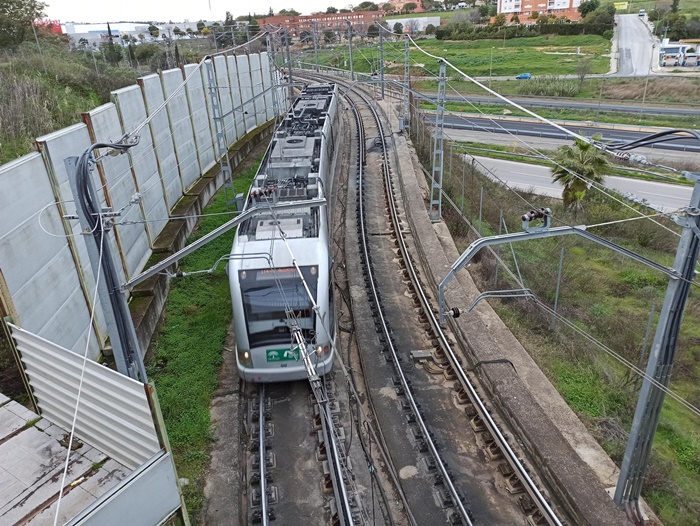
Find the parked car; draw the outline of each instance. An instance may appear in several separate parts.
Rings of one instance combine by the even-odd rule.
[[[646,16],[646,12],[645,9],[640,9],[638,14],[640,18],[641,17],[645,17]]]
[[[531,73],[523,73],[516,76],[515,79],[521,80],[524,79],[531,79],[532,76]]]

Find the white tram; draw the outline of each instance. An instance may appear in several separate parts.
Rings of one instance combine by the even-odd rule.
[[[292,328],[300,328],[306,342],[306,350],[317,373],[323,375],[331,371],[335,330],[329,243],[329,220],[326,206],[312,208],[303,204],[310,199],[328,197],[331,169],[338,145],[337,88],[335,84],[313,84],[305,88],[275,133],[245,202],[244,211],[254,207],[260,212],[240,225],[233,243],[228,269],[234,316],[237,364],[240,377],[249,382],[283,382],[307,378],[307,372],[297,347],[292,340]],[[274,212],[269,205],[277,202],[299,202],[299,208]],[[310,294],[319,308],[314,312]],[[295,260],[304,280],[294,265]]]

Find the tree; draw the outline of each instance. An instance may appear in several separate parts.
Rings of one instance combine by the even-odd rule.
[[[436,27],[432,24],[428,24],[425,29],[425,34],[428,35],[434,34],[436,30]]]
[[[291,8],[287,9],[283,9],[278,12],[278,16],[288,15],[289,16],[299,16],[300,13],[293,9],[294,8]]]
[[[339,11],[339,13],[349,13],[352,11],[349,9],[345,8],[341,8]]]
[[[587,14],[591,13],[597,9],[600,5],[600,0],[585,0],[579,5],[578,10],[581,13],[582,17],[586,17]]]
[[[395,6],[389,3],[385,3],[382,7],[382,10],[386,13],[391,13],[395,12],[396,9]]]
[[[364,1],[352,9],[356,12],[361,11],[377,11],[379,10],[379,6],[375,3],[370,1]]]
[[[510,22],[516,24],[520,24],[520,20],[517,14],[515,14],[511,17]]]
[[[409,2],[405,4],[404,4],[403,8],[404,12],[409,13],[413,12],[418,7],[416,3],[414,2]]]
[[[494,17],[493,26],[498,27],[504,26],[506,22],[506,16],[504,13],[500,13]]]
[[[678,13],[679,8],[679,4],[680,0],[672,0],[670,8],[670,11],[673,13]]]
[[[333,31],[329,29],[327,29],[323,31],[323,36],[324,42],[328,43],[332,43],[335,39],[335,35]]]
[[[530,16],[529,18],[532,20],[537,20],[539,17],[539,12],[537,11],[533,11]]]
[[[15,46],[24,41],[32,32],[31,28],[33,20],[43,17],[44,13],[45,4],[36,0],[2,0],[0,3],[0,48]]]
[[[205,28],[205,24],[203,20],[201,20],[196,23],[197,30],[200,32]]]
[[[368,27],[367,32],[367,37],[371,38],[375,38],[379,36],[379,28],[375,25],[373,24]]]
[[[183,33],[183,31],[177,26],[173,28],[173,32],[176,36],[180,37]]]
[[[397,22],[393,25],[393,32],[398,34],[402,34],[403,32],[403,26],[401,23]]]
[[[256,18],[251,18],[250,20],[249,18],[248,28],[249,34],[251,38],[252,38],[260,33],[260,26]]]
[[[271,6],[270,7],[268,12],[268,16],[274,16],[274,12]]]
[[[332,6],[327,8],[325,13],[328,14],[334,14],[338,13],[338,9]]]
[[[84,38],[80,38],[78,41],[78,46],[85,49],[85,48],[89,47],[89,43],[87,39]]]
[[[577,74],[579,81],[579,89],[581,89],[583,85],[586,76],[591,73],[592,69],[592,65],[590,57],[585,57],[580,59],[577,65]]]
[[[186,28],[186,32],[189,37],[191,38],[193,33],[193,31],[190,27]]]
[[[582,210],[581,200],[592,183],[602,183],[605,170],[609,168],[609,163],[605,154],[591,143],[577,138],[572,146],[564,146],[558,149],[554,159],[556,164],[551,170],[553,180],[564,186],[562,194],[564,205],[576,213]],[[592,137],[592,141],[601,141],[601,135]]]
[[[149,33],[153,38],[157,38],[160,34],[160,32],[159,28],[154,25],[150,24],[147,29]]]
[[[412,35],[414,35],[420,31],[420,24],[418,20],[416,19],[409,19],[406,23],[404,29],[404,30]]]

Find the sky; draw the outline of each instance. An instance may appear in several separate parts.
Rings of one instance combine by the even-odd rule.
[[[44,0],[48,5],[45,11],[49,19],[65,22],[93,22],[142,21],[181,22],[186,19],[190,21],[205,20],[223,20],[228,9],[234,17],[255,12],[267,14],[271,6],[275,12],[285,8],[293,8],[302,14],[309,14],[316,11],[324,11],[329,6],[346,7],[348,0],[262,0],[251,2],[241,0],[121,0],[102,2],[83,0]],[[357,0],[357,4],[363,0]]]

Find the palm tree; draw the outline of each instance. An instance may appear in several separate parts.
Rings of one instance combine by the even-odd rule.
[[[564,186],[562,196],[565,206],[576,212],[583,210],[581,202],[588,188],[594,183],[602,183],[605,170],[609,167],[609,163],[603,152],[594,146],[593,142],[600,141],[601,135],[591,137],[591,142],[576,138],[573,146],[566,146],[559,148],[554,158],[556,164],[551,170],[553,180]]]

